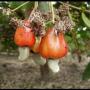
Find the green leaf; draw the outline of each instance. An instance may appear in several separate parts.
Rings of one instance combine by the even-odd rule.
[[[90,28],[90,21],[84,13],[82,13],[82,19],[87,26],[88,27]]]
[[[82,79],[85,80],[86,80],[90,79],[90,64],[89,62],[85,69],[83,73]]]
[[[47,28],[49,27],[53,27],[53,25],[52,21],[48,21],[45,23]]]
[[[46,13],[50,11],[50,7],[48,2],[39,2],[39,7],[38,7],[40,11],[45,12],[46,12]]]
[[[65,39],[69,42],[71,43],[72,41],[72,37],[71,37],[67,35],[65,35]]]
[[[74,50],[76,47],[73,41],[71,42],[69,42],[68,45],[70,51]]]
[[[15,1],[8,3],[10,4],[10,8],[13,9],[14,9],[24,3],[23,1],[17,2],[19,1]]]

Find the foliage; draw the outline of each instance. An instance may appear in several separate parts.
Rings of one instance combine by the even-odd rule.
[[[89,62],[84,72],[83,73],[82,79],[84,80],[88,80],[90,77],[90,64]]]

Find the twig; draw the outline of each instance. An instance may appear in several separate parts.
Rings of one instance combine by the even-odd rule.
[[[38,6],[38,2],[36,0],[34,7],[34,8],[30,14],[28,20],[32,21],[34,19],[30,20],[30,19],[33,13],[34,13]]]
[[[54,10],[52,2],[50,2],[52,14],[52,20],[53,24],[55,21],[55,17]]]
[[[13,12],[17,10],[28,3],[30,2],[28,1],[24,3],[12,10],[11,11]]]
[[[66,3],[66,4],[72,8],[76,9],[81,11],[83,9],[78,7],[77,7],[73,5],[69,4]],[[90,13],[90,10],[84,10],[85,12]],[[64,2],[59,1],[61,2],[58,3],[64,4]]]

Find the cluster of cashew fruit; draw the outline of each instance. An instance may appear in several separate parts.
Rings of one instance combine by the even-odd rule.
[[[32,54],[35,56],[32,57],[35,62],[40,65],[45,65],[47,61],[48,66],[52,71],[52,72],[56,73],[60,70],[59,63],[60,58],[64,57],[67,54],[68,50],[67,44],[64,38],[64,33],[62,29],[64,28],[60,28],[63,26],[61,26],[58,30],[55,24],[53,27],[45,28],[45,32],[46,31],[44,35],[43,36],[39,36],[40,39],[37,39],[37,36],[35,35],[36,31],[34,31],[31,24],[33,20],[41,21],[40,20],[40,16],[38,19],[37,15],[31,13],[31,17],[28,18],[30,19],[22,20],[21,24],[20,22],[16,30],[14,40],[16,44],[17,45],[19,46],[18,51],[19,51],[19,55],[18,59],[21,60],[25,60],[29,57],[30,53],[30,49],[31,50],[36,54]],[[57,26],[60,26],[61,25],[60,22],[59,22]],[[43,25],[43,22],[42,23]]]

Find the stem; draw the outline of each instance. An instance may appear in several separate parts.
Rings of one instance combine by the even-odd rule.
[[[72,17],[70,11],[68,11],[68,15],[70,19],[71,21],[72,19]]]
[[[24,3],[12,10],[11,11],[13,12],[17,10],[28,3],[30,2],[28,1]]]
[[[33,19],[31,20],[30,19],[32,14],[34,13],[38,6],[38,1],[36,1],[34,7],[34,8],[30,14],[28,20],[33,21],[32,20],[35,18],[31,18]]]
[[[67,4],[69,7],[82,11],[82,8],[80,8],[70,4]],[[90,13],[90,10],[85,10],[85,12]],[[60,1],[61,4],[65,4],[64,3]]]
[[[52,14],[52,21],[54,24],[55,20],[55,15],[53,5],[51,1],[50,3]]]

